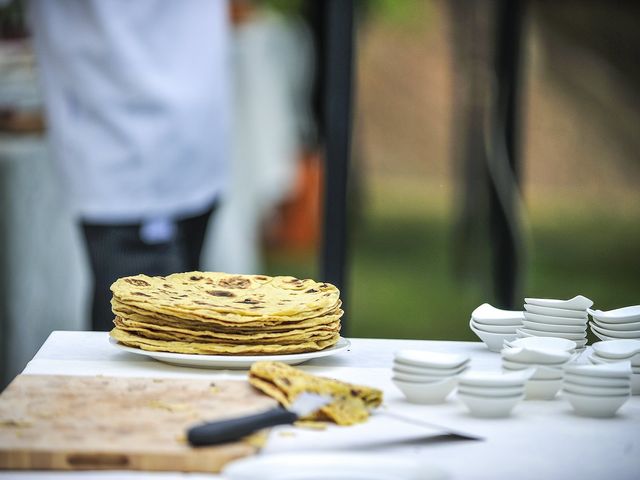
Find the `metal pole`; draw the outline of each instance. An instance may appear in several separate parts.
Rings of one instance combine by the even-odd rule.
[[[520,289],[520,265],[522,261],[519,218],[517,206],[520,178],[520,155],[518,138],[520,122],[519,110],[521,47],[524,11],[524,2],[520,0],[501,0],[496,4],[494,68],[495,89],[494,94],[494,109],[492,117],[489,167],[491,178],[491,186],[490,190],[494,288],[497,303],[504,308],[513,308],[516,304],[516,297]]]
[[[335,285],[341,290],[342,308],[346,311],[347,300],[345,275],[347,255],[347,189],[351,139],[352,109],[352,80],[353,62],[354,0],[324,0],[325,15],[324,96],[323,129],[325,136],[325,154],[324,219],[321,274],[322,279]]]

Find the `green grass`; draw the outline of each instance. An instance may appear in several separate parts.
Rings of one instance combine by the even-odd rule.
[[[453,259],[451,217],[443,196],[438,194],[439,202],[418,190],[390,188],[371,193],[352,232],[348,288],[347,331],[348,336],[403,338],[477,340],[468,327],[469,314],[479,303],[492,302],[488,272],[477,272],[476,281],[461,281],[452,274]],[[606,309],[640,303],[640,223],[637,215],[611,208],[587,208],[582,204],[580,208],[541,208],[530,210],[524,295],[566,299],[580,293],[592,298],[598,308]],[[269,260],[269,273],[287,273],[304,277],[316,277],[315,256],[270,255]]]

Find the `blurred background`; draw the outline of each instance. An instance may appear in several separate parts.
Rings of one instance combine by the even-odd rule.
[[[472,310],[482,302],[519,309],[524,296],[569,298],[582,293],[603,310],[640,303],[640,104],[639,97],[640,7],[635,1],[521,1],[514,17],[500,17],[505,2],[482,0],[362,0],[355,3],[351,145],[347,199],[346,336],[475,340],[467,325]],[[231,1],[233,94],[233,191],[205,241],[204,266],[211,270],[320,278],[323,231],[325,174],[323,114],[327,91],[321,2],[311,0]],[[88,266],[75,223],[65,208],[48,157],[38,80],[22,2],[13,2],[0,9],[0,310],[1,386],[20,371],[53,329],[87,329]],[[517,108],[512,117],[500,115],[502,85],[494,61],[505,46],[504,25],[514,27],[519,41],[510,92]],[[495,130],[512,128],[514,146],[511,168],[495,166]],[[505,248],[496,248],[496,209],[502,209],[509,240]],[[514,122],[495,126],[502,117]]]

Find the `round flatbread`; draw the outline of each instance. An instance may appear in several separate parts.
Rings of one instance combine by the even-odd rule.
[[[139,348],[143,350],[190,354],[231,355],[262,355],[299,353],[322,350],[336,344],[339,338],[339,334],[333,334],[330,338],[316,341],[304,341],[291,344],[280,345],[252,344],[243,345],[215,342],[195,342],[173,341],[151,339],[122,330],[116,327],[110,331],[110,336],[124,345]]]
[[[270,316],[275,317],[307,318],[311,316],[317,316],[334,308],[339,300],[339,290],[329,283],[319,283],[309,279],[303,280],[292,277],[271,277],[260,275],[234,275],[212,272],[188,272],[161,277],[151,277],[142,275],[120,278],[111,287],[114,297],[123,303],[162,313],[173,314],[197,312],[197,317],[220,313],[236,314],[229,317],[229,321],[241,323],[260,317]]]

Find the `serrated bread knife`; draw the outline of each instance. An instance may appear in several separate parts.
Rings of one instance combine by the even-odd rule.
[[[264,428],[286,424],[291,424],[299,419],[308,415],[328,404],[333,400],[331,396],[302,392],[289,408],[278,407],[256,414],[206,423],[190,428],[187,433],[187,439],[192,446],[205,446],[234,441]]]

